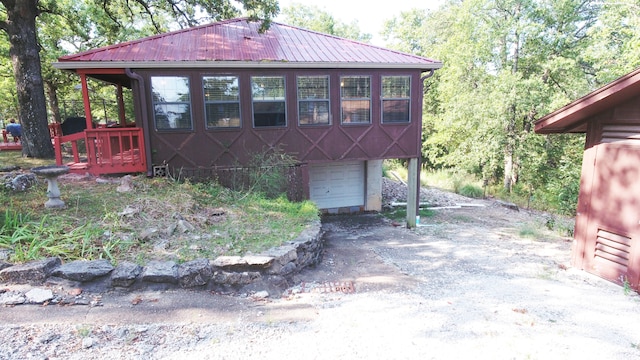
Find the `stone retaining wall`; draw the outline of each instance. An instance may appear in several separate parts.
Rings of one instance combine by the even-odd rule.
[[[282,290],[289,286],[294,275],[306,267],[317,264],[321,259],[323,245],[321,225],[319,221],[308,226],[295,240],[257,255],[235,256],[222,256],[212,260],[202,258],[180,264],[173,261],[150,261],[144,267],[124,260],[115,267],[107,260],[75,261],[63,264],[59,258],[51,258],[14,265],[0,262],[0,283],[25,284],[35,285],[62,280],[71,282],[76,286],[98,290],[112,288],[132,289],[151,288],[197,288],[221,292],[256,291],[269,291]]]

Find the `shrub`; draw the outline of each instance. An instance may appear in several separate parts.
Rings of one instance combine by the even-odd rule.
[[[474,198],[480,198],[484,197],[484,194],[483,189],[475,185],[467,184],[460,188],[459,193],[460,194],[467,197]]]

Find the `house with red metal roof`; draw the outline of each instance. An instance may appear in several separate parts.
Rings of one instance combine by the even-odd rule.
[[[72,170],[96,173],[142,171],[151,176],[169,172],[188,177],[216,176],[220,171],[249,164],[253,155],[278,150],[296,157],[302,197],[311,199],[324,209],[380,210],[381,165],[383,159],[406,159],[415,166],[421,156],[422,101],[424,80],[443,65],[438,61],[274,22],[266,32],[260,32],[260,23],[239,18],[163,34],[61,57],[54,67],[77,73],[83,85],[87,129],[84,133],[88,144],[100,144],[87,150],[87,163],[73,161]],[[120,126],[104,129],[92,129],[92,124],[87,77],[113,83],[121,94],[123,89],[131,89],[135,111],[135,119],[126,119],[121,115]],[[62,137],[58,143],[76,141]]]
[[[540,119],[535,123],[535,131],[540,134],[561,133],[587,133],[581,175],[580,193],[578,200],[572,254],[572,265],[620,284],[627,284],[635,290],[640,290],[640,69],[636,70]]]

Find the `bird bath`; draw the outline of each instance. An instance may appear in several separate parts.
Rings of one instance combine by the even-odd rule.
[[[68,173],[70,169],[68,166],[58,165],[51,165],[49,166],[44,166],[33,168],[32,167],[31,172],[37,175],[45,178],[48,184],[47,193],[48,199],[45,203],[45,208],[65,208],[65,203],[60,198],[60,192],[57,180],[58,176]]]

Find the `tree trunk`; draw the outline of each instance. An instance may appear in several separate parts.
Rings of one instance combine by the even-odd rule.
[[[57,96],[57,88],[55,84],[49,81],[45,81],[45,89],[49,103],[49,107],[53,117],[54,122],[61,123],[61,117],[58,99]]]
[[[10,46],[10,52],[16,83],[18,103],[18,114],[23,130],[22,139],[23,155],[36,158],[49,159],[54,158],[54,152],[49,133],[46,108],[46,103],[36,30],[36,18],[38,14],[38,0],[1,0],[7,11],[7,20],[2,26],[9,36]]]

